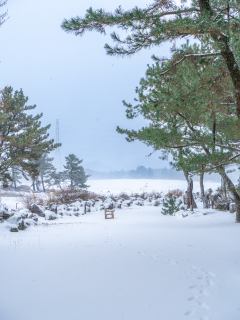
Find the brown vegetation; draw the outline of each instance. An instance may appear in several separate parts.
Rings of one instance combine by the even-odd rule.
[[[182,191],[179,189],[175,189],[173,190],[168,192],[165,196],[165,197],[169,197],[170,199],[170,194],[172,194],[174,196],[178,197],[182,196]]]

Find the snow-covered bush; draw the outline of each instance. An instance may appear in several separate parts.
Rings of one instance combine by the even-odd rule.
[[[177,199],[177,198],[170,193],[169,196],[169,198],[165,198],[163,201],[163,207],[161,213],[165,215],[169,214],[172,215],[176,212],[180,210],[180,207],[182,203],[182,201]]]
[[[230,201],[229,200],[219,199],[215,202],[215,208],[218,210],[225,211],[229,210]]]

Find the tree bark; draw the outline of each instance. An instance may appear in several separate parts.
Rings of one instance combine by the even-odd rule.
[[[32,180],[33,191],[36,191],[35,186],[35,179]]]
[[[234,197],[234,201],[236,206],[236,222],[239,223],[240,223],[240,197],[234,185],[230,179],[224,171],[224,170],[223,166],[221,169],[223,170],[220,174],[223,179],[227,185],[229,190],[230,190]]]
[[[220,50],[221,54],[224,59],[231,77],[235,89],[236,107],[236,114],[239,120],[240,120],[240,67],[233,51],[230,44],[230,40],[228,36],[218,29],[212,28],[209,32],[211,37]],[[210,5],[209,0],[199,0],[199,4],[202,15],[208,13],[209,15],[209,19],[211,19],[211,15],[213,14],[213,11]]]
[[[188,200],[189,206],[187,207],[190,207],[191,202],[193,207],[193,208],[197,208],[197,206],[195,202],[195,200],[192,193],[192,186],[191,188],[190,183],[191,183],[188,177],[188,172],[184,172],[184,175],[188,184],[187,192],[188,196]]]
[[[226,200],[226,184],[223,178],[221,176],[221,187],[223,190],[223,199]]]
[[[207,199],[205,195],[204,188],[203,177],[204,179],[204,173],[202,173],[204,172],[200,173],[200,187],[201,197],[203,204],[203,209],[204,209],[208,208],[208,204]]]
[[[40,191],[39,186],[39,181],[38,176],[36,180],[36,185],[37,191]]]
[[[41,180],[43,191],[44,192],[45,192],[45,188],[43,179],[43,175],[41,176]]]

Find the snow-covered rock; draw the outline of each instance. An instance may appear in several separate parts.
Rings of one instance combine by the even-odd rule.
[[[40,206],[35,204],[33,204],[30,208],[30,210],[31,212],[36,214],[41,217],[45,217],[44,209]]]
[[[44,211],[45,215],[45,220],[56,220],[58,218],[57,214],[49,210],[46,210]]]

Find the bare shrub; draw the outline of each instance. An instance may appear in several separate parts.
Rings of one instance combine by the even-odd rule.
[[[88,192],[89,198],[87,199],[92,200],[94,200],[101,197],[102,196],[100,196],[97,194],[93,192]]]
[[[170,195],[176,196],[177,198],[181,196],[182,196],[182,191],[179,189],[175,189],[173,190],[168,192],[165,196],[166,197],[170,198]]]
[[[89,192],[85,190],[76,188],[71,188],[65,187],[58,190],[50,190],[47,194],[48,198],[47,201],[47,205],[48,205],[53,202],[57,204],[69,204],[80,199],[84,201],[86,201],[90,199],[95,199],[99,196],[93,192]]]
[[[136,198],[136,199],[140,197],[141,196],[137,193],[133,193],[129,196]]]
[[[22,203],[24,206],[26,208],[30,210],[30,208],[33,204],[42,205],[40,206],[45,206],[47,204],[46,200],[41,197],[39,197],[32,193],[33,194],[20,194],[18,197],[18,201]]]
[[[119,197],[125,199],[125,200],[129,200],[130,198],[130,197],[127,193],[123,192],[122,191],[119,195]]]
[[[164,197],[163,196],[162,192],[159,193],[155,192],[154,192],[150,192],[148,195],[148,197],[150,197],[155,198],[153,197],[158,198]]]

